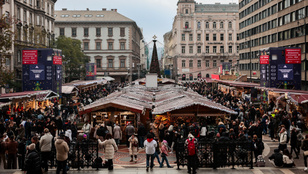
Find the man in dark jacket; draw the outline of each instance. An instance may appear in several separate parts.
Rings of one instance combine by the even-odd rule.
[[[39,155],[36,150],[35,144],[33,143],[27,147],[28,151],[28,153],[25,162],[25,169],[27,172],[27,174],[42,174],[41,165],[41,163]]]
[[[273,153],[269,158],[270,159],[270,163],[271,163],[276,167],[282,167],[283,165],[283,156],[279,151],[279,149],[275,149],[274,151],[274,155]]]
[[[24,136],[23,138],[19,138],[18,147],[18,163],[19,169],[24,169],[24,163],[26,151],[26,139]]]
[[[257,161],[257,157],[260,155],[262,155],[264,148],[264,142],[263,144],[262,140],[259,139],[256,134],[254,135],[253,136],[253,146],[254,144],[253,149],[254,153],[256,161]]]
[[[143,142],[144,144],[144,138],[146,134],[146,130],[144,126],[141,122],[138,122],[138,137],[139,147],[141,148],[145,147],[144,146]]]

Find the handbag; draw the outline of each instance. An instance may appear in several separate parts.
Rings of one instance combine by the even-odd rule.
[[[165,157],[167,155],[165,153],[161,153],[161,157]]]

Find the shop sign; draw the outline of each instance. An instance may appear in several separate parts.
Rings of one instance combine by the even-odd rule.
[[[301,49],[285,49],[285,63],[288,64],[301,64]]]
[[[260,64],[269,64],[269,55],[261,55],[260,58]]]
[[[23,50],[22,53],[22,63],[25,64],[37,64],[38,60],[38,51],[36,50]]]

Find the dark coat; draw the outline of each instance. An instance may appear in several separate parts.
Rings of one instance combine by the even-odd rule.
[[[39,155],[36,150],[32,150],[32,151],[29,150],[25,160],[25,170],[26,170],[28,174],[40,174],[42,173],[41,166],[41,161]]]

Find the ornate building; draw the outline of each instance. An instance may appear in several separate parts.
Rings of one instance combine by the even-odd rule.
[[[137,77],[138,72],[138,68],[142,68],[146,66],[141,64],[140,57],[140,53],[143,35],[140,29],[137,25],[136,22],[118,13],[116,9],[106,10],[104,7],[101,11],[83,10],[71,10],[63,9],[60,11],[56,11],[55,33],[57,37],[62,35],[80,40],[82,43],[82,48],[84,52],[90,59],[90,63],[96,63],[97,69],[97,77],[99,78],[107,75],[113,77],[117,81],[123,82],[129,79],[134,75]]]
[[[3,6],[2,12],[9,20],[12,24],[12,30],[14,33],[13,44],[11,52],[11,56],[7,59],[6,63],[6,67],[11,70],[14,70],[15,74],[16,82],[21,85],[22,81],[22,50],[25,48],[45,48],[50,47],[53,42],[54,36],[54,6],[57,0],[5,0],[5,4]],[[21,86],[16,90],[21,92]]]
[[[234,3],[226,4],[214,3],[216,4],[205,4],[197,3],[193,0],[179,0],[177,6],[178,4],[177,14],[174,19],[172,30],[164,35],[165,48],[165,53],[163,62],[165,70],[169,68],[173,69],[173,73],[172,77],[178,76],[180,79],[187,80],[194,80],[200,77],[206,77],[218,72],[218,67],[224,62],[231,62],[233,66],[237,65],[238,53],[238,43],[237,39],[238,25],[238,5]]]

